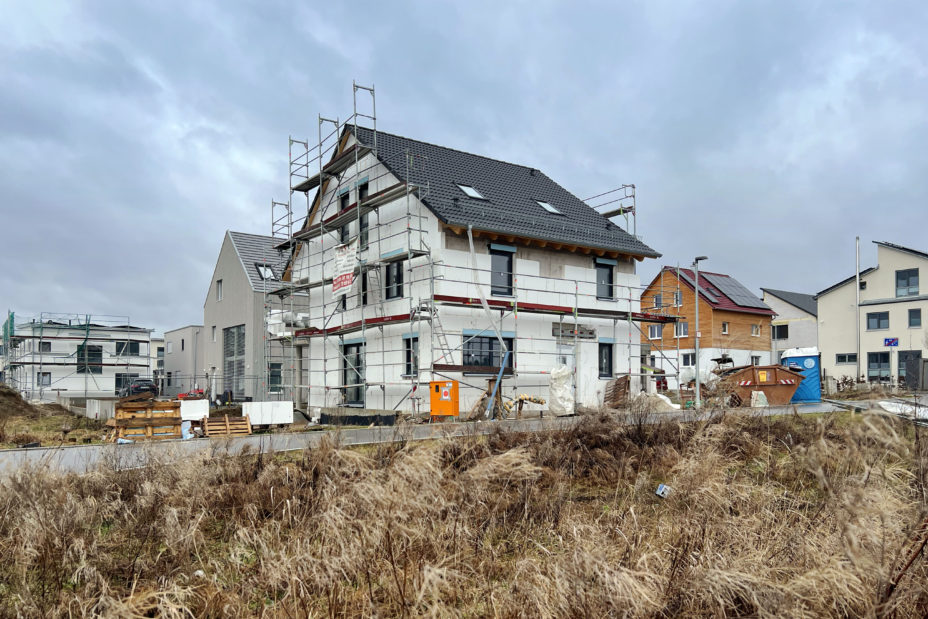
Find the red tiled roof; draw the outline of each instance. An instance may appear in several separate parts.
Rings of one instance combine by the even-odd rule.
[[[700,296],[714,309],[747,313],[770,316],[777,315],[767,306],[755,295],[740,283],[729,275],[704,271],[700,270],[699,277]],[[728,280],[732,288],[740,288],[743,292],[756,299],[756,303],[764,307],[752,307],[740,305],[717,286],[706,278],[707,275]],[[680,268],[681,277],[679,282],[693,290],[692,282],[694,278],[694,273],[692,269]],[[676,277],[677,267],[664,266],[662,270]],[[706,292],[713,296],[706,296]]]

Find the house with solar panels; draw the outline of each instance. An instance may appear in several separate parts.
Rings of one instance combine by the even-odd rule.
[[[735,366],[752,365],[766,365],[771,363],[771,322],[775,312],[741,283],[729,275],[699,271],[699,327],[695,323],[696,293],[697,285],[693,270],[665,266],[644,290],[641,297],[641,311],[671,315],[677,319],[673,325],[650,324],[642,335],[642,344],[647,366],[667,373],[667,388],[674,389],[678,385],[676,375],[685,384],[694,378],[696,361],[695,339],[698,330],[700,340],[699,363],[701,375],[717,367],[717,359],[729,359]]]
[[[616,218],[606,217],[537,169],[351,124],[343,124],[331,144],[291,144],[291,199],[271,218],[276,222],[296,221],[291,231],[285,224],[274,230],[278,249],[290,256],[279,287],[271,291],[271,315],[284,317],[279,329],[269,335],[285,345],[294,370],[282,381],[299,408],[349,407],[401,412],[429,410],[432,382],[454,381],[459,391],[456,411],[465,416],[502,376],[496,396],[509,403],[523,395],[549,399],[552,369],[566,366],[571,374],[569,386],[578,405],[600,406],[608,382],[627,375],[637,390],[640,376],[640,325],[671,322],[674,318],[640,312],[638,263],[661,256]],[[297,293],[308,299],[306,312],[292,314],[285,308]],[[305,196],[305,211],[296,206],[299,195]]]

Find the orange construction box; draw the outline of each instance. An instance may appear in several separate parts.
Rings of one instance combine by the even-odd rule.
[[[459,386],[458,381],[451,380],[449,381],[434,381],[430,382],[430,416],[459,416]]]

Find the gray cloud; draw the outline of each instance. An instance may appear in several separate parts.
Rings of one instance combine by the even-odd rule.
[[[315,138],[317,113],[344,118],[351,110],[350,80],[377,84],[378,124],[383,130],[538,167],[582,197],[630,181],[639,187],[640,233],[670,264],[687,264],[695,254],[709,254],[708,268],[730,273],[754,289],[765,286],[814,292],[852,273],[854,235],[928,249],[924,238],[927,173],[925,8],[922,3],[718,2],[624,4],[535,2],[440,4],[420,2],[324,6],[275,2],[33,4],[9,9],[0,27],[0,201],[5,232],[0,240],[0,304],[22,311],[74,311],[129,315],[137,323],[163,329],[201,320],[204,296],[225,229],[269,233],[269,199],[287,197],[287,135]],[[641,268],[645,280],[660,266],[652,260]],[[867,242],[864,262],[876,259]]]

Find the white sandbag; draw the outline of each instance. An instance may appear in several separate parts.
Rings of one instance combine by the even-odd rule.
[[[556,416],[572,415],[575,411],[575,407],[572,381],[573,377],[571,369],[565,365],[560,365],[551,371],[549,406],[549,412]]]
[[[751,408],[758,408],[765,407],[769,406],[769,402],[766,395],[763,391],[751,391]]]

